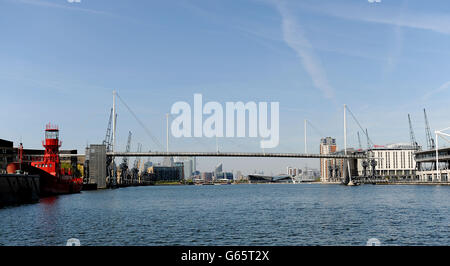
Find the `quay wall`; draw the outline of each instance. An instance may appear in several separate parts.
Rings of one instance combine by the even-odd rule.
[[[17,174],[0,174],[0,207],[17,204],[37,202],[39,201],[39,184],[39,176],[35,175]]]

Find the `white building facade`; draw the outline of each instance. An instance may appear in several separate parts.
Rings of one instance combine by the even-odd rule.
[[[368,150],[368,155],[376,161],[375,173],[378,176],[393,178],[393,177],[405,179],[409,178],[412,179],[416,179],[416,172],[415,149],[412,145],[400,143],[398,144],[392,144],[384,146],[377,146],[374,148]],[[358,160],[358,174],[363,177],[364,174],[363,160]],[[369,161],[366,171],[366,175],[372,175],[372,167]]]

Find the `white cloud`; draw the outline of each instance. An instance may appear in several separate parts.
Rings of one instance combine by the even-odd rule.
[[[328,82],[325,72],[319,59],[315,55],[311,45],[305,35],[301,27],[283,3],[276,1],[276,6],[282,17],[282,21],[283,39],[296,53],[313,82],[314,86],[321,90],[321,91],[325,97],[330,99],[334,98],[334,89]]]
[[[424,101],[429,99],[434,95],[442,92],[446,90],[450,89],[450,81],[447,82],[443,84],[439,87],[438,88],[428,92],[428,93],[424,95],[423,99]]]
[[[421,13],[407,11],[402,8],[394,8],[387,6],[377,5],[376,9],[373,5],[363,5],[345,4],[340,2],[326,3],[320,2],[313,5],[309,5],[302,2],[296,2],[296,5],[301,8],[339,18],[383,24],[405,27],[424,30],[428,30],[443,34],[450,34],[450,17],[448,14],[440,13],[429,13],[419,12]],[[398,16],[400,12],[402,16]]]
[[[112,14],[107,12],[90,9],[85,8],[75,7],[73,5],[67,6],[69,5],[60,4],[52,2],[45,1],[39,0],[17,0],[13,1],[11,0],[11,2],[38,6],[45,7],[56,8],[63,9],[67,9],[95,14],[110,15],[114,15]],[[74,0],[73,2],[80,3]],[[71,5],[72,2],[67,2]]]

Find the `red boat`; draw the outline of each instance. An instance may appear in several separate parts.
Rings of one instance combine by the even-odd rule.
[[[40,192],[41,196],[45,196],[63,194],[80,193],[82,186],[82,179],[73,176],[70,170],[66,170],[61,167],[59,151],[61,144],[59,140],[59,127],[48,124],[45,131],[45,140],[43,143],[45,150],[44,156],[42,161],[37,161],[31,162],[31,165],[26,165],[22,163],[22,155],[20,154],[19,153],[21,169],[31,174],[40,176]],[[11,164],[11,171],[13,171],[12,166]],[[21,154],[21,148],[19,152]]]

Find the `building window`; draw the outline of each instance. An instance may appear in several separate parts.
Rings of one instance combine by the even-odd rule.
[[[389,159],[390,161],[389,155],[388,151],[387,153],[386,151],[386,168],[389,169],[390,167],[390,162]]]
[[[402,151],[401,153],[402,155],[402,168],[406,168],[405,154],[406,153]]]
[[[393,165],[392,163],[393,168],[395,168],[395,162],[396,164],[395,160],[396,162],[395,157],[395,152],[396,151],[392,152],[392,156],[393,162],[392,160]]]
[[[397,152],[394,152],[394,169],[398,168],[398,161],[397,163],[398,156]]]

